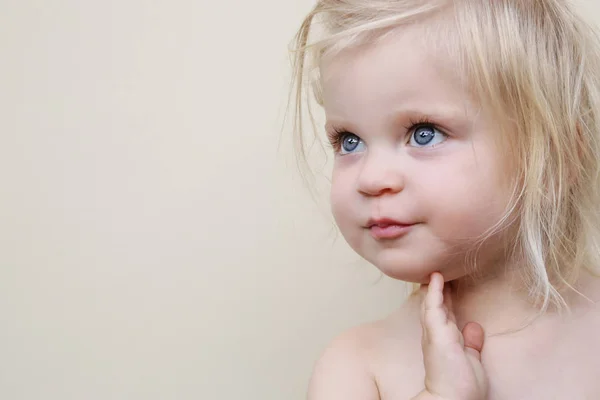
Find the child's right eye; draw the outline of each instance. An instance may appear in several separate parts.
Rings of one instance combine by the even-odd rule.
[[[346,131],[335,131],[334,135],[330,139],[335,151],[336,151],[343,155],[358,152],[363,150],[364,146],[364,142],[356,135]]]
[[[353,134],[347,133],[341,137],[341,143],[340,148],[341,154],[348,154],[356,151],[361,145],[364,147],[362,140],[357,136]]]

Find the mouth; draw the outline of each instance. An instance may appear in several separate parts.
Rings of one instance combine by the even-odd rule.
[[[398,221],[390,219],[381,219],[373,220],[373,219],[368,221],[366,228],[369,230],[372,237],[378,240],[388,240],[397,239],[403,236],[409,232],[415,224]]]

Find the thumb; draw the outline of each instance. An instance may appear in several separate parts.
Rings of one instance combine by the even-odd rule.
[[[481,352],[483,347],[484,341],[484,333],[483,329],[481,325],[475,322],[468,322],[463,328],[462,333],[464,340],[464,345],[466,351],[474,356],[479,360],[481,360]]]

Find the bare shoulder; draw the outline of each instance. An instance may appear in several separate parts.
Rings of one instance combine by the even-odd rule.
[[[418,322],[418,308],[415,303],[416,299],[411,296],[401,308],[387,318],[355,327],[337,336],[328,346],[316,364],[310,381],[308,395],[308,400],[355,400],[378,400],[388,398],[382,395],[382,390],[387,392],[387,376],[390,369],[397,367],[401,370],[407,369],[414,361],[414,338],[418,339],[416,345],[420,353],[419,339],[420,335],[420,326],[414,326]],[[397,378],[402,376],[401,371],[397,371]],[[400,380],[394,379],[395,384],[401,384]]]
[[[372,347],[377,343],[377,331],[376,324],[365,324],[349,330],[336,337],[325,350],[315,366],[309,386],[308,395],[308,400],[380,400],[379,393],[370,363]]]

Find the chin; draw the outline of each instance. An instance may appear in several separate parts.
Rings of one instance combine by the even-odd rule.
[[[390,278],[412,283],[425,284],[429,283],[430,275],[434,272],[440,272],[444,277],[446,281],[457,279],[464,275],[464,274],[449,266],[458,264],[447,259],[430,257],[426,258],[420,257],[410,257],[406,256],[402,257],[391,255],[380,254],[366,259],[384,274]]]

